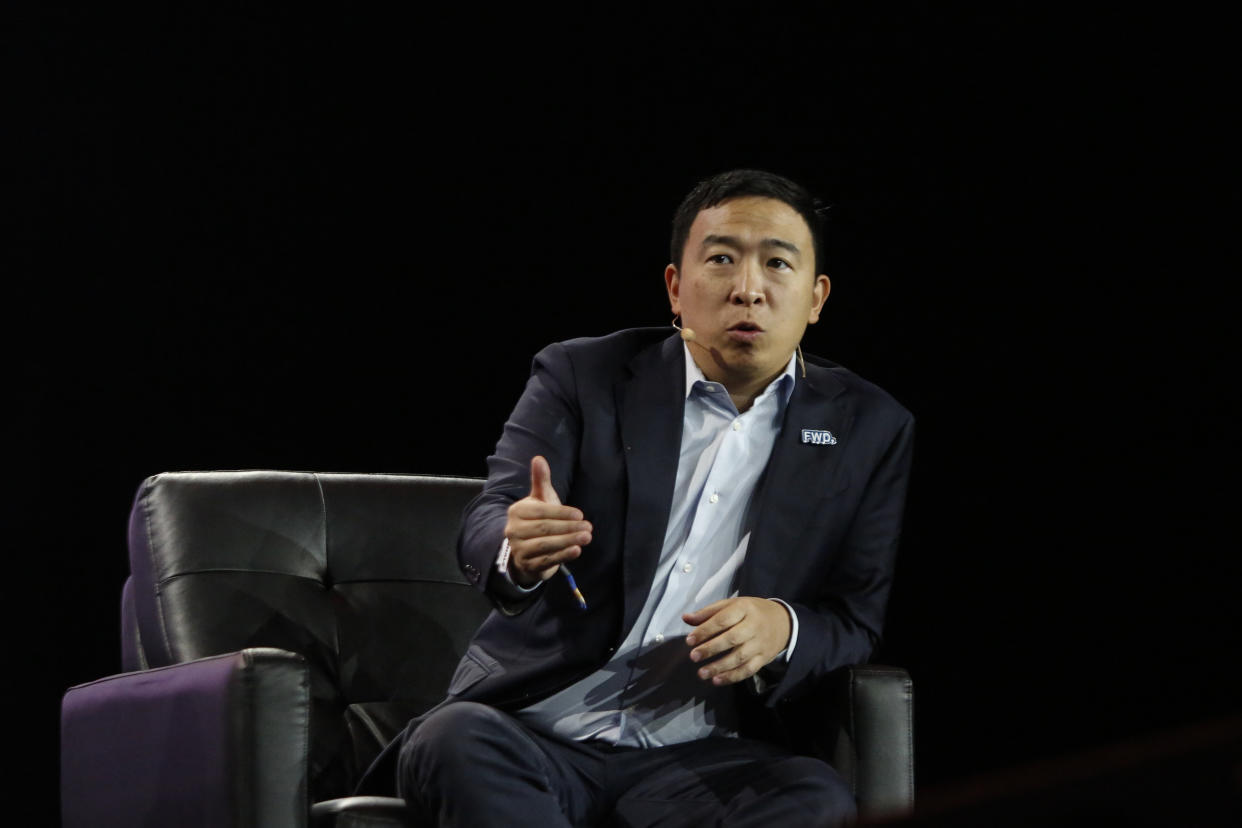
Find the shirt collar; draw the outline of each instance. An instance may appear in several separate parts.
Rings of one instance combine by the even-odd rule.
[[[790,358],[783,372],[770,383],[756,399],[765,396],[775,388],[780,395],[782,401],[787,403],[791,395],[795,382],[796,353],[791,353]],[[697,383],[720,385],[707,379],[691,355],[688,344],[683,342],[683,347],[685,363],[685,395],[688,400]]]

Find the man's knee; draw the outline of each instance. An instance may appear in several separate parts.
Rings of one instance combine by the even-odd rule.
[[[852,822],[857,817],[857,808],[853,793],[837,771],[824,761],[809,757],[798,756],[788,758],[781,763],[780,774],[785,789],[784,795],[795,799],[799,805],[816,816],[805,824],[827,825],[836,826]]]
[[[457,702],[438,709],[404,737],[398,760],[398,791],[421,820],[439,824],[470,825],[495,824],[499,814],[529,811],[538,824],[563,824],[557,798],[549,795],[552,767],[540,746],[517,720],[493,708],[472,702]]]
[[[400,762],[402,779],[423,777],[441,770],[467,770],[479,757],[479,752],[487,750],[489,741],[508,726],[502,713],[488,706],[472,702],[459,702],[444,707],[428,716],[407,738],[401,749]]]

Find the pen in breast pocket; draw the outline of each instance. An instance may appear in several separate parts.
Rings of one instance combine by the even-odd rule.
[[[588,607],[584,597],[575,580],[569,568],[563,562],[560,567],[568,582],[569,587],[581,610],[586,610]]]

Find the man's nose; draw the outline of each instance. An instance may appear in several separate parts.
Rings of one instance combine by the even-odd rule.
[[[764,303],[763,277],[756,264],[747,262],[739,270],[730,299],[732,304],[741,305],[752,305]]]

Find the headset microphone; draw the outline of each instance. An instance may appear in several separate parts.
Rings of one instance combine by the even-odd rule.
[[[711,348],[697,341],[697,335],[693,329],[686,327],[679,328],[681,338],[685,343],[694,345],[709,353],[712,353]]]

